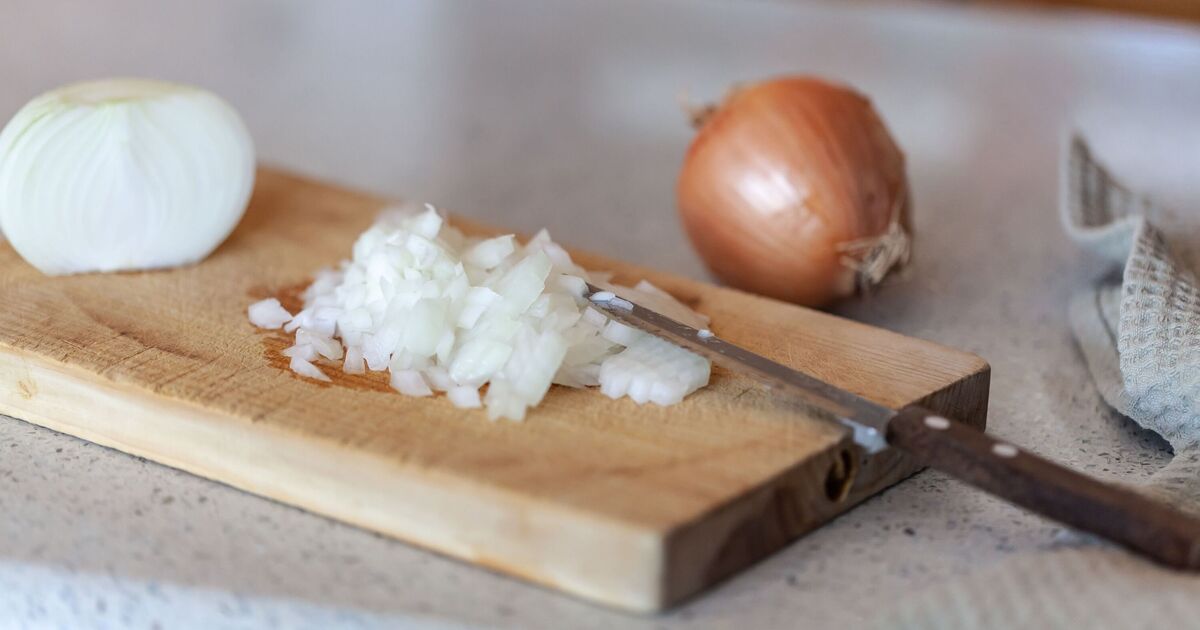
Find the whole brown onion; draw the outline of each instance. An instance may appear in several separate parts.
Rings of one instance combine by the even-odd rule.
[[[711,271],[726,283],[737,288],[809,306],[821,306],[879,283],[891,269],[906,262],[909,254],[909,196],[902,154],[868,100],[849,88],[809,77],[784,77],[734,90],[721,104],[697,115],[698,132],[686,155],[677,189],[678,207],[688,235]]]

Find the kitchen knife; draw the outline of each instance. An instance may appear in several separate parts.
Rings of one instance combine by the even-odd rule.
[[[816,417],[845,425],[867,457],[890,447],[906,452],[923,465],[942,471],[987,492],[1046,517],[1105,538],[1169,566],[1200,571],[1200,519],[1126,487],[1100,481],[1050,461],[916,404],[895,411],[721,339],[708,331],[693,328],[590,283],[585,297],[613,318],[688,349],[729,370],[752,377],[765,384],[795,393]]]

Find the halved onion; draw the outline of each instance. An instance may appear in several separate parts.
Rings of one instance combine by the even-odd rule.
[[[236,112],[215,94],[190,86],[136,79],[114,79],[69,85],[41,95],[22,108],[0,134],[0,228],[23,259],[47,274],[163,268],[195,262],[207,256],[231,233],[245,211],[255,179],[255,159],[252,141]]]

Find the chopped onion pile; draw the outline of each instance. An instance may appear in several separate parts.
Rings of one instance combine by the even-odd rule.
[[[589,275],[543,230],[523,246],[511,235],[487,239],[467,238],[427,205],[422,212],[390,210],[356,240],[351,261],[344,261],[338,270],[321,270],[303,295],[305,308],[293,317],[274,297],[249,306],[249,321],[261,328],[280,328],[295,333],[295,344],[284,351],[294,372],[318,380],[330,380],[315,361],[340,362],[345,373],[389,370],[392,387],[409,396],[429,396],[441,391],[458,408],[486,407],[489,418],[523,419],[527,408],[539,404],[552,383],[574,387],[597,387],[612,399],[627,396],[639,403],[674,404],[709,381],[710,363],[695,354],[611,319],[584,298]],[[613,287],[616,291],[700,328],[708,321],[644,280],[635,288]],[[600,298],[624,301],[614,293]],[[488,385],[481,400],[480,387]]]

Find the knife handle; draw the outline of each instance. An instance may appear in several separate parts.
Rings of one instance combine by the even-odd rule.
[[[1125,487],[1100,481],[996,439],[974,428],[918,406],[911,406],[902,410],[888,425],[888,443],[914,456],[922,463],[1021,507],[1067,525],[1105,538],[1171,567],[1200,570],[1200,519]]]

